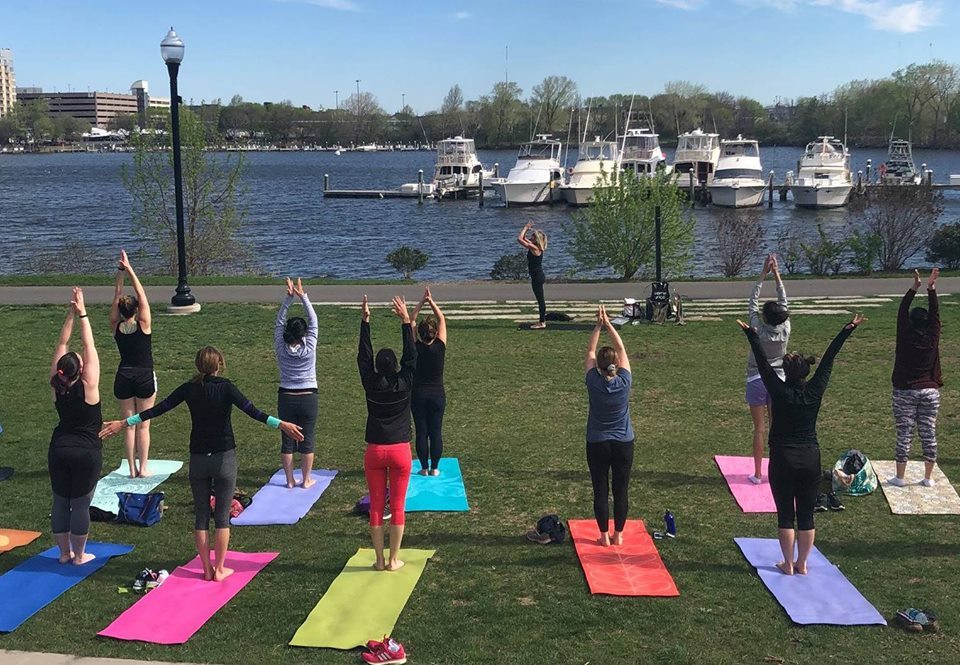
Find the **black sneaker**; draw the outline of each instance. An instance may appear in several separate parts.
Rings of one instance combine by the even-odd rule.
[[[841,511],[845,509],[839,498],[834,492],[830,492],[827,496],[827,502],[828,506],[831,511]]]
[[[828,509],[828,502],[826,494],[820,494],[814,509],[815,512],[826,512]]]

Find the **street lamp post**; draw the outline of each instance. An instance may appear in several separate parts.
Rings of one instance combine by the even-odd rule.
[[[189,313],[199,311],[200,307],[192,294],[187,282],[186,254],[183,203],[181,157],[179,114],[180,98],[178,94],[177,81],[178,70],[184,54],[184,43],[171,27],[165,38],[160,42],[161,54],[167,66],[170,80],[171,102],[171,122],[177,232],[178,282],[175,295],[171,299],[170,312],[175,313]]]

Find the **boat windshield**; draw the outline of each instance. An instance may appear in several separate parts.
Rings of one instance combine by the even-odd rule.
[[[648,155],[659,147],[658,137],[653,135],[628,136],[624,137],[623,150],[624,157],[636,155]]]
[[[695,135],[683,135],[679,138],[677,150],[711,150],[716,147],[717,138],[715,136],[703,134]]]
[[[579,162],[580,161],[613,160],[612,144],[608,143],[586,143],[581,144],[578,157]]]
[[[762,172],[758,169],[734,168],[717,170],[714,175],[714,179],[731,178],[755,178],[762,179]]]
[[[751,142],[747,143],[724,144],[722,152],[723,156],[736,156],[740,155],[750,157],[759,157],[759,153],[758,144]]]
[[[559,145],[555,143],[548,144],[544,143],[526,143],[521,146],[517,159],[526,159],[531,160],[544,159],[542,160],[556,159]]]
[[[442,156],[465,156],[469,154],[475,153],[474,143],[473,139],[468,139],[464,140],[442,141],[438,143],[438,153]]]

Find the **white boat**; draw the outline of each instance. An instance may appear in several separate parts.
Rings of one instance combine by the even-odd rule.
[[[673,169],[680,187],[689,187],[692,178],[696,186],[709,185],[712,180],[720,154],[719,134],[705,133],[699,128],[683,134],[678,137],[678,145],[674,156]]]
[[[580,143],[577,161],[568,173],[567,183],[560,188],[568,205],[581,206],[589,204],[592,200],[594,191],[601,177],[601,173],[605,174],[608,180],[617,172],[619,165],[619,154],[618,143],[611,141],[602,141],[599,136],[592,141],[585,141]]]
[[[508,205],[525,205],[547,203],[564,199],[559,189],[563,184],[563,168],[561,164],[562,143],[545,135],[538,135],[535,140],[522,144],[519,151],[516,164],[510,170],[506,178],[494,178],[489,182],[498,196]]]
[[[455,196],[467,190],[473,190],[473,194],[479,191],[481,174],[486,181],[493,175],[484,169],[478,158],[474,140],[456,136],[450,139],[441,140],[437,144],[437,152],[434,178],[433,183],[438,195],[442,197],[448,193]]]
[[[671,169],[667,164],[665,155],[660,147],[658,135],[645,127],[637,129],[628,129],[624,136],[620,137],[621,144],[620,159],[620,170],[625,171],[631,171],[639,176],[650,175],[661,169],[668,173]]]
[[[737,208],[744,207],[755,207],[761,203],[766,186],[760,161],[758,141],[738,137],[734,140],[721,140],[721,152],[713,178],[709,188],[712,204],[716,206]]]
[[[888,150],[888,157],[886,161],[880,168],[881,178],[881,184],[890,185],[910,184],[915,185],[921,184],[922,176],[914,162],[912,154],[912,143],[906,140],[891,139]]]
[[[790,188],[795,206],[807,208],[832,208],[845,206],[848,202],[853,187],[850,166],[850,155],[844,144],[839,140],[829,136],[821,136],[815,141],[808,144],[798,164],[798,173]]]

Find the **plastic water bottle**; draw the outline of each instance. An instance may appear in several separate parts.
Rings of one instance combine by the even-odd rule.
[[[664,518],[666,534],[670,537],[676,537],[676,525],[674,517],[668,509],[664,514]]]

